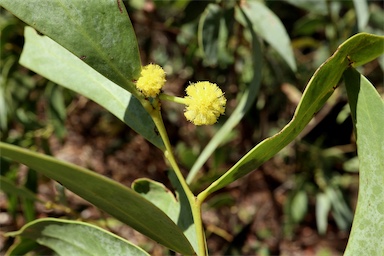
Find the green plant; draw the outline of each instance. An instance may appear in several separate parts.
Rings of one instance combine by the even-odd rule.
[[[43,149],[45,153],[50,154],[49,138],[54,134],[61,140],[65,135],[65,128],[64,123],[66,115],[65,105],[68,97],[64,88],[57,85],[43,78],[37,79],[33,77],[33,73],[18,65],[18,61],[22,50],[22,44],[24,25],[21,21],[8,12],[3,11],[0,18],[1,42],[1,58],[0,67],[1,71],[0,86],[0,135],[1,141],[21,146],[27,148],[39,148]],[[2,168],[1,177],[9,181],[15,182],[19,173],[18,166],[7,161],[2,161]],[[28,221],[33,221],[36,217],[36,213],[33,202],[30,198],[21,197],[21,206]],[[38,184],[38,174],[32,170],[29,170],[24,180],[25,188],[36,193]],[[12,193],[7,194],[8,199],[7,210],[11,216],[15,217],[18,210],[18,197]],[[41,115],[41,107],[47,110],[45,115]]]
[[[176,197],[160,183],[147,179],[135,180],[131,190],[118,183],[78,166],[5,143],[0,144],[2,156],[20,162],[53,179],[116,218],[172,250],[184,254],[207,255],[207,250],[201,215],[201,205],[209,196],[251,172],[276,154],[298,136],[335,90],[343,74],[356,128],[361,177],[360,198],[347,252],[354,254],[360,250],[383,250],[380,240],[383,216],[380,183],[383,179],[383,165],[379,158],[382,152],[383,134],[379,132],[383,121],[383,101],[369,82],[354,69],[374,59],[383,53],[384,37],[363,33],[352,37],[339,46],[335,53],[315,72],[307,86],[291,122],[278,133],[255,146],[231,168],[195,196],[188,183],[193,182],[201,166],[243,116],[255,98],[261,79],[261,50],[258,33],[278,51],[294,71],[296,66],[289,44],[289,39],[280,25],[275,25],[276,32],[267,34],[264,27],[259,27],[259,21],[251,12],[264,6],[256,2],[231,6],[237,22],[246,28],[247,37],[253,48],[253,76],[237,107],[192,168],[186,180],[183,176],[178,165],[163,122],[160,106],[160,100],[170,100],[185,104],[185,98],[177,98],[165,94],[145,96],[137,90],[135,84],[140,78],[141,64],[135,35],[123,3],[119,1],[104,2],[90,7],[80,3],[68,1],[64,6],[58,1],[16,4],[11,1],[2,0],[1,5],[46,36],[42,36],[31,28],[26,26],[25,33],[26,43],[20,60],[21,64],[63,86],[84,95],[103,106],[162,151],[172,171],[168,174],[176,192]],[[82,234],[86,238],[90,232],[101,239],[108,236],[114,248],[107,254],[121,254],[120,248],[135,250],[134,254],[147,254],[135,246],[93,227],[76,222],[68,222],[51,219],[33,221],[17,232],[7,234],[20,236],[21,240],[10,250],[9,254],[24,253],[41,244],[63,254],[64,241],[71,245],[81,245],[85,251],[95,244],[85,240],[65,240],[73,234]],[[221,37],[220,26],[225,23],[225,14],[215,5],[208,5],[200,30],[213,30]],[[226,56],[215,56],[221,46],[212,38],[205,38],[202,32],[202,43],[208,63],[215,63],[217,58]],[[285,39],[277,45],[276,40],[276,34]],[[217,21],[211,17],[221,17],[219,25],[209,21]],[[13,190],[22,195],[31,195],[23,190]],[[270,14],[268,9],[263,9],[265,15]],[[364,237],[368,242],[360,242]]]

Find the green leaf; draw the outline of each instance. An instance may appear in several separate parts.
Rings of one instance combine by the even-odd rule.
[[[50,122],[53,126],[54,132],[58,138],[63,139],[66,133],[65,123],[66,115],[66,108],[63,93],[63,88],[57,85],[52,82],[48,82],[45,91],[45,96],[49,99],[49,103],[47,111],[48,113],[48,117]]]
[[[316,221],[317,227],[319,234],[323,235],[326,233],[328,222],[328,215],[330,211],[331,207],[331,203],[329,197],[324,193],[318,193],[316,196]]]
[[[31,222],[22,227],[19,231],[6,233],[6,236],[19,236],[25,239],[29,244],[31,240],[35,241],[40,244],[50,248],[60,255],[150,255],[139,247],[121,238],[120,237],[98,227],[90,224],[77,221],[63,220],[47,218],[36,220]]]
[[[242,5],[241,4],[241,8],[247,16],[250,21],[252,25],[253,30],[272,46],[281,56],[288,64],[290,68],[294,71],[296,70],[296,64],[293,51],[289,37],[284,26],[278,17],[267,7],[263,4],[257,1],[249,1]]]
[[[342,230],[347,230],[350,226],[352,222],[353,216],[353,214],[351,210],[347,204],[339,188],[328,187],[325,192],[329,199],[331,203],[332,207],[332,214],[338,227]]]
[[[200,19],[198,31],[199,45],[203,52],[205,56],[204,60],[210,65],[214,65],[217,64],[218,58],[218,53],[219,35],[221,19],[223,14],[221,9],[219,5],[215,4],[209,4],[202,14]]]
[[[110,179],[81,167],[66,162],[60,161],[52,157],[26,150],[19,147],[0,142],[0,148],[2,156],[10,158],[26,165],[46,176],[57,181],[68,189],[80,196],[111,215],[159,243],[177,252],[184,254],[193,254],[194,251],[183,233],[165,213],[134,191]]]
[[[200,169],[216,149],[218,147],[222,144],[223,140],[233,129],[241,120],[248,111],[252,105],[255,99],[258,94],[260,88],[262,64],[262,54],[259,39],[251,28],[250,33],[252,37],[252,42],[253,76],[252,80],[243,93],[238,104],[236,108],[225,123],[209,142],[201,153],[198,158],[195,162],[187,176],[187,182],[191,183]],[[244,25],[247,27],[251,27],[250,21],[241,9],[236,9],[236,16],[235,16],[237,20],[242,20],[241,15],[246,23],[242,25]]]
[[[28,199],[30,200],[42,202],[33,192],[24,187],[20,187],[15,184],[11,181],[3,176],[0,176],[0,188],[3,192],[14,195],[15,196],[16,195],[22,198]]]
[[[195,251],[198,251],[198,239],[197,234],[196,227],[194,223],[194,218],[193,218],[191,205],[185,192],[179,180],[176,176],[175,172],[171,171],[173,172],[168,172],[168,177],[172,184],[176,192],[177,199],[180,206],[180,210],[179,215],[177,220],[177,224],[183,231],[185,235],[195,249]]]
[[[368,23],[369,17],[369,10],[368,5],[366,0],[353,0],[354,5],[355,7],[355,11],[357,16],[357,20],[358,26],[359,31],[364,31],[364,29]]]
[[[41,33],[51,38],[103,75],[118,85],[132,92],[135,88],[132,82],[140,76],[141,65],[136,38],[134,31],[123,3],[121,0],[106,0],[95,3],[89,2],[66,0],[30,1],[1,0],[1,5],[26,23],[35,28]]]
[[[176,199],[170,190],[161,183],[152,180],[147,178],[141,178],[135,180],[132,184],[132,189],[151,202],[155,205],[165,213],[166,213],[176,224],[180,206]]]
[[[304,217],[307,212],[308,200],[308,198],[306,193],[304,190],[300,190],[293,196],[291,204],[291,213],[293,221],[297,223],[301,221]]]
[[[133,189],[155,205],[170,217],[180,228],[193,246],[195,251],[198,251],[198,246],[197,242],[195,226],[193,221],[193,217],[191,213],[191,209],[188,200],[182,192],[183,191],[180,184],[179,186],[178,179],[175,177],[173,172],[168,173],[172,182],[176,188],[177,197],[176,199],[172,192],[161,183],[149,179],[143,178],[135,180],[132,184],[132,189]]]
[[[9,101],[10,96],[8,83],[9,83],[9,78],[11,75],[11,70],[12,70],[15,63],[17,61],[15,56],[10,56],[10,57],[3,59],[2,58],[1,68],[0,93],[0,132],[2,133],[7,131],[8,129],[8,118],[11,114],[13,112],[12,110],[12,106],[10,106]],[[2,46],[1,47],[7,43],[7,41],[4,42],[0,41]],[[4,33],[3,29],[0,33],[2,34],[2,38],[4,34]],[[1,50],[3,52],[2,47]]]
[[[200,19],[198,27],[198,40],[199,46],[204,56],[204,64],[213,66],[218,64],[233,63],[233,54],[228,51],[228,36],[232,28],[233,24],[234,8],[229,8],[227,9],[217,4],[210,3],[205,9],[204,12],[200,15]]]
[[[28,255],[27,253],[32,251],[36,251],[39,247],[42,247],[35,241],[30,239],[24,238],[21,237],[20,239],[15,241],[12,245],[7,251],[6,254],[7,256],[11,256]]]
[[[345,69],[351,66],[361,65],[377,57],[384,52],[384,36],[378,36],[365,33],[361,33],[352,37],[342,44],[334,54],[323,64],[318,69],[312,77],[305,90],[302,98],[295,112],[293,119],[280,132],[273,136],[264,140],[252,149],[229,170],[199,195],[200,197],[204,198],[213,192],[227,185],[251,172],[273,156],[297,137],[312,118],[315,113],[319,111],[333,92],[337,85]]]
[[[85,63],[49,38],[45,36],[38,35],[35,30],[30,27],[25,27],[25,45],[19,62],[26,67],[56,83],[85,96],[99,104],[105,108],[160,149],[164,147],[161,138],[155,131],[155,125],[149,115],[142,106],[140,102],[127,91],[123,89],[101,75]]]
[[[287,2],[295,6],[303,9],[306,10],[311,13],[314,13],[322,15],[326,15],[328,12],[327,8],[327,4],[326,0],[318,0],[314,1],[304,0],[285,0],[285,2]]]
[[[352,116],[356,127],[357,145],[357,150],[359,161],[359,191],[358,200],[353,223],[345,255],[381,255],[384,250],[384,190],[383,186],[384,182],[384,163],[383,159],[384,145],[384,102],[376,90],[366,78],[353,69],[348,69],[345,73],[345,80]]]

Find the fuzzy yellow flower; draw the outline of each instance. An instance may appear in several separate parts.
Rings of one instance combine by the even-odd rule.
[[[193,84],[192,84],[186,88],[187,95],[185,98],[186,109],[184,114],[187,119],[196,125],[210,125],[216,123],[219,116],[225,112],[226,99],[222,91],[216,84],[208,82],[198,82]]]
[[[158,65],[154,64],[150,64],[148,65],[143,67],[141,71],[141,75],[139,79],[137,80],[136,85],[137,89],[141,91],[144,96],[149,97],[155,97],[159,94],[161,89],[164,85],[166,80],[165,77],[165,73],[163,69]]]

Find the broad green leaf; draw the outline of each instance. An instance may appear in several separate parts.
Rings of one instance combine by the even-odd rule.
[[[100,1],[96,3],[90,2],[66,0],[20,1],[8,0],[1,0],[0,3],[6,9],[41,33],[49,37],[71,52],[78,58],[115,83],[131,92],[135,90],[132,80],[136,79],[140,76],[141,65],[136,38],[134,31],[123,3],[121,0],[110,0]]]
[[[252,80],[243,93],[237,106],[229,118],[225,123],[209,142],[201,153],[191,169],[187,177],[187,182],[191,183],[200,169],[216,149],[223,142],[223,138],[225,138],[241,120],[248,111],[252,105],[259,91],[261,79],[262,61],[262,57],[261,48],[259,43],[259,39],[251,28],[250,33],[252,37],[252,47],[253,69],[253,76]],[[243,20],[238,16],[243,16],[246,23],[242,25],[245,25],[247,27],[251,27],[250,21],[241,9],[236,9],[236,16],[235,16],[237,20]]]
[[[6,193],[19,196],[19,197],[31,200],[36,201],[42,202],[33,192],[24,187],[22,187],[18,186],[8,179],[3,176],[0,176],[0,190]]]
[[[24,164],[46,176],[57,181],[65,187],[124,223],[125,223],[154,240],[175,251],[184,254],[193,254],[193,249],[183,233],[165,213],[137,193],[119,183],[81,167],[66,162],[60,161],[52,157],[26,150],[16,146],[0,142],[0,148],[2,156]]]
[[[197,252],[198,250],[198,246],[197,242],[195,226],[194,224],[190,206],[188,200],[185,195],[181,192],[182,190],[181,185],[178,185],[178,179],[175,177],[173,172],[170,173],[170,178],[176,189],[177,199],[170,190],[166,188],[163,184],[146,178],[138,179],[132,184],[132,189],[133,189],[155,205],[169,216],[183,231],[185,235],[189,240],[192,245]]]
[[[26,242],[35,241],[39,244],[50,248],[55,251],[58,255],[150,255],[142,249],[112,233],[90,224],[77,221],[64,220],[49,218],[45,218],[36,220],[25,225],[18,231],[6,233],[6,236],[18,236],[24,238]],[[13,256],[12,251],[8,253]]]
[[[159,148],[164,148],[163,143],[160,137],[155,131],[155,125],[149,115],[142,106],[140,102],[127,91],[123,89],[101,75],[85,63],[49,38],[45,36],[38,35],[34,29],[30,27],[25,27],[25,45],[20,60],[21,64],[39,74],[60,85],[83,95],[101,105],[149,141]]]
[[[357,145],[357,150],[359,161],[359,189],[358,200],[352,227],[345,255],[381,255],[384,251],[384,186],[384,163],[383,159],[384,153],[384,102],[376,90],[366,78],[353,69],[348,69],[345,73],[345,80],[352,116],[356,127]]]
[[[204,59],[209,65],[213,65],[217,64],[218,58],[218,53],[219,35],[221,19],[223,14],[221,9],[219,5],[215,4],[209,4],[202,14],[200,19],[198,31],[199,45],[203,52],[205,57]]]
[[[256,1],[249,1],[242,5],[241,4],[241,8],[247,16],[251,23],[252,23],[252,27],[255,32],[272,46],[281,56],[288,64],[290,68],[294,71],[296,70],[296,64],[293,51],[291,44],[290,39],[286,31],[284,26],[278,17],[264,4],[260,2]]]
[[[217,190],[224,187],[254,170],[273,156],[297,137],[312,118],[315,113],[318,112],[333,92],[343,74],[344,70],[351,66],[361,65],[375,58],[384,53],[384,36],[378,36],[365,33],[361,33],[352,37],[342,44],[334,54],[323,64],[317,70],[307,85],[293,118],[280,132],[273,136],[264,140],[252,149],[229,170],[199,195],[200,197],[204,198],[208,195]]]

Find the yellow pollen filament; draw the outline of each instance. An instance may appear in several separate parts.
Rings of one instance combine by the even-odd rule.
[[[197,82],[187,87],[186,91],[187,95],[185,98],[186,107],[184,115],[190,121],[196,125],[211,125],[217,122],[218,117],[225,112],[226,99],[222,91],[216,84],[208,82]]]
[[[165,73],[163,69],[158,65],[154,64],[150,64],[148,65],[143,67],[141,71],[141,75],[139,79],[137,80],[136,85],[137,89],[142,92],[143,95],[147,97],[155,97],[159,94],[161,89],[164,85],[166,80],[165,77]]]

